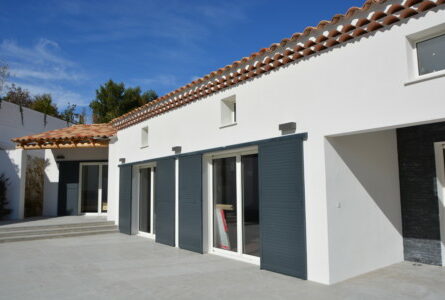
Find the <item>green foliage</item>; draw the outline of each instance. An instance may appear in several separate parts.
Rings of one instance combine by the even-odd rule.
[[[83,108],[81,113],[79,114],[78,115],[78,124],[86,124],[86,120],[87,116],[86,110],[87,109]]]
[[[68,123],[77,123],[76,121],[76,117],[78,116],[75,112],[76,106],[77,105],[73,104],[68,103],[67,107],[60,113],[60,118],[66,121],[68,126]]]
[[[14,84],[12,84],[3,100],[16,104],[19,106],[20,116],[21,114],[21,120],[22,124],[24,124],[23,113],[23,107],[30,107],[33,101],[28,91],[19,87]]]
[[[124,83],[116,83],[110,79],[96,91],[96,98],[89,104],[93,112],[93,123],[106,123],[117,117],[118,117],[126,113],[151,101],[155,100],[158,96],[155,91],[151,90],[142,93],[140,87],[129,88],[125,88]]]
[[[44,114],[44,124],[46,127],[47,121],[47,115],[49,115],[58,118],[59,114],[57,106],[52,101],[52,96],[49,94],[41,94],[43,95],[39,95],[35,96],[30,106],[30,108],[36,111],[40,112]]]
[[[33,157],[28,155],[26,173],[25,198],[25,217],[41,216],[43,208],[44,186],[44,172],[45,168],[49,165],[49,161],[42,158],[37,157]]]
[[[7,208],[6,208],[8,204],[7,195],[7,188],[9,184],[9,179],[3,174],[1,174],[0,177],[0,220],[4,218],[6,216],[10,214],[11,210]]]
[[[67,107],[63,110],[59,111],[50,94],[43,94],[32,97],[28,91],[13,84],[8,88],[8,92],[3,100],[19,105],[22,121],[23,125],[23,106],[33,110],[40,112],[44,114],[44,124],[46,127],[47,121],[47,115],[48,115],[65,120],[68,123],[77,123],[77,121],[80,117],[80,115],[75,113],[76,105],[68,103]],[[86,113],[83,114],[83,121],[85,118]]]
[[[12,84],[9,88],[8,86],[8,91],[6,95],[3,100],[16,104],[23,107],[30,107],[33,101],[32,97],[30,95],[29,91],[26,90],[14,84]]]

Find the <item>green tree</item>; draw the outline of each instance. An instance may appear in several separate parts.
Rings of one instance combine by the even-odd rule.
[[[77,123],[76,118],[77,118],[77,114],[75,112],[76,108],[76,104],[72,104],[68,103],[67,107],[60,113],[60,118],[64,120],[68,123]]]
[[[59,118],[59,113],[56,104],[52,102],[52,98],[50,94],[41,94],[43,95],[39,95],[35,96],[30,106],[31,109],[35,110],[44,114],[44,124],[46,127],[47,121],[47,115],[48,115]]]
[[[30,107],[33,101],[32,97],[30,95],[29,91],[13,84],[9,87],[8,86],[8,91],[6,95],[3,99],[4,100],[18,105],[22,107]]]
[[[82,107],[82,110],[80,114],[78,114],[78,124],[86,124],[87,114],[85,106],[83,109]]]
[[[118,117],[126,113],[151,101],[155,100],[158,96],[155,91],[152,90],[142,93],[140,87],[128,88],[125,87],[124,83],[116,83],[110,79],[96,91],[96,98],[89,104],[93,112],[93,123],[106,123],[117,117]]]

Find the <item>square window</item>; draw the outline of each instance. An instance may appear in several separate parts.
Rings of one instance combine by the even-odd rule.
[[[221,100],[221,126],[225,126],[227,125],[234,124],[237,122],[236,113],[236,96],[232,96]]]
[[[417,43],[416,46],[417,50],[418,68],[419,75],[423,75],[443,70],[445,70],[445,34]]]
[[[148,137],[149,131],[148,126],[144,126],[146,127],[141,128],[141,148],[148,147]]]

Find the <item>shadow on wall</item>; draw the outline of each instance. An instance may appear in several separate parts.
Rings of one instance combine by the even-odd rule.
[[[0,174],[4,174],[9,180],[9,186],[8,184],[7,194],[8,208],[16,210],[18,209],[18,205],[20,194],[20,179],[18,175],[20,171],[19,166],[13,163],[8,155],[7,151],[0,149]],[[12,211],[9,215],[5,217],[6,219],[10,218],[14,218],[14,212],[16,215],[17,211]]]
[[[325,144],[326,162],[326,189],[328,213],[328,229],[330,268],[330,281],[333,283],[403,261],[403,246],[397,147],[396,135],[394,130],[366,133],[326,138]]]
[[[402,235],[402,231],[400,199],[398,171],[397,148],[395,131],[386,131],[375,133],[366,133],[340,137],[326,138],[344,164],[358,182],[359,186],[350,185],[345,191],[349,197],[357,194],[357,189],[363,189],[374,202],[396,230]],[[341,187],[342,178],[339,175],[335,180]]]

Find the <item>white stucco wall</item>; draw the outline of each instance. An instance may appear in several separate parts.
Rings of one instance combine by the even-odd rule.
[[[346,136],[327,139],[325,144],[326,158],[326,185],[327,189],[329,254],[331,283],[352,277],[363,273],[363,269],[372,270],[403,261],[403,243],[397,148],[397,139],[395,130]]]
[[[333,155],[329,147],[325,149],[325,137],[360,132],[376,131],[410,125],[445,120],[445,106],[443,102],[443,89],[445,76],[405,86],[405,82],[411,77],[408,61],[412,60],[411,53],[407,49],[407,36],[437,25],[444,24],[445,12],[443,8],[412,19],[387,29],[365,36],[360,39],[296,62],[267,74],[234,86],[185,106],[119,131],[117,145],[118,153],[112,162],[117,163],[117,157],[126,158],[126,163],[172,155],[171,146],[182,146],[182,153],[258,140],[279,136],[278,124],[295,120],[298,132],[308,132],[308,139],[304,145],[308,270],[308,279],[323,283],[330,283],[374,269],[377,265],[373,262],[352,266],[343,271],[334,270],[340,266],[334,260],[340,259],[335,249],[338,238],[329,236],[328,226],[342,216],[327,208],[329,202],[339,196],[326,188],[327,163],[324,155]],[[237,108],[237,125],[220,129],[220,100],[236,94]],[[356,201],[366,206],[371,204],[369,195],[360,192],[360,183],[353,181],[348,170],[344,169],[345,182],[352,184],[351,188],[357,190]],[[140,128],[149,125],[149,147],[140,149]],[[382,258],[382,265],[398,259],[398,255]],[[376,210],[373,217],[376,222],[387,222]],[[116,204],[118,190],[111,196]],[[388,159],[392,153],[380,153]],[[388,196],[392,200],[394,190],[390,190]],[[391,235],[398,239],[396,232],[391,231]],[[389,142],[385,137],[374,137]],[[357,237],[351,236],[349,243]],[[390,244],[394,249],[399,246]]]
[[[26,168],[26,155],[36,156],[43,158],[45,154],[44,150],[23,151],[15,148],[15,144],[10,140],[13,138],[39,133],[45,131],[66,127],[67,125],[65,121],[49,116],[47,116],[47,125],[44,124],[44,114],[38,112],[27,108],[23,108],[23,124],[21,118],[20,109],[18,105],[4,101],[2,101],[0,108],[0,149],[5,149],[0,151],[0,174],[5,173],[9,178],[11,183],[8,190],[8,196],[11,207],[13,211],[9,217],[13,219],[23,218],[24,208],[24,195]]]
[[[108,149],[109,153],[108,157],[109,161],[108,192],[108,206],[107,219],[111,221],[115,221],[115,224],[118,225],[119,219],[119,205],[118,201],[119,193],[119,160],[122,156],[119,150],[120,148],[120,143],[117,143],[116,138],[112,138],[109,144],[109,148]]]

